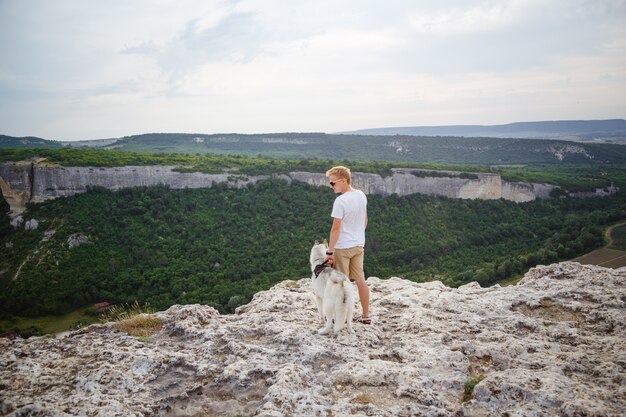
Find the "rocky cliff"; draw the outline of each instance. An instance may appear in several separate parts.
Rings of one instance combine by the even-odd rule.
[[[33,163],[0,163],[0,187],[4,196],[14,213],[21,212],[27,202],[39,202],[58,197],[67,196],[86,191],[88,187],[99,186],[114,190],[126,187],[145,186],[164,184],[176,189],[209,187],[217,183],[226,183],[230,186],[242,187],[270,176],[244,176],[231,173],[213,174],[178,172],[174,166],[130,166],[109,168],[97,167],[65,167]],[[459,172],[447,171],[439,171],[437,176],[428,176],[428,172],[418,177],[411,172],[417,170],[395,169],[392,176],[382,177],[376,174],[354,172],[354,183],[356,187],[370,193],[387,195],[392,194],[405,195],[417,193],[455,198],[480,199],[505,199],[518,202],[530,201],[539,198],[548,198],[550,191],[556,187],[551,185],[541,184],[507,183],[497,174],[476,173],[470,178],[463,178]],[[322,173],[293,172],[286,175],[273,176],[289,181],[296,180],[315,185],[327,186],[327,178]]]
[[[623,416],[626,409],[626,362],[625,299],[626,268],[614,270],[570,262],[531,269],[517,286],[482,288],[473,283],[453,290],[437,282],[419,284],[397,278],[385,280],[369,277],[374,322],[370,325],[355,324],[356,335],[322,336],[316,332],[320,326],[309,279],[282,282],[269,290],[258,293],[248,305],[239,307],[235,315],[221,315],[211,307],[199,305],[177,305],[153,315],[163,326],[150,336],[132,337],[116,323],[93,325],[58,339],[43,337],[0,341],[0,415],[7,416],[331,416]]]
[[[500,175],[489,173],[473,173],[471,178],[464,178],[461,172],[455,171],[436,171],[437,176],[429,176],[433,171],[429,170],[409,169],[392,169],[394,175],[384,178],[377,174],[353,173],[353,180],[356,188],[363,190],[366,194],[374,194],[389,195],[394,193],[399,195],[420,194],[441,196],[453,198],[490,200],[502,198],[506,200],[517,202],[525,202],[537,199],[546,199],[550,197],[550,192],[559,187],[548,184],[531,184],[519,182],[514,183],[503,181]],[[328,182],[327,178],[322,174],[314,174],[303,172],[293,172],[289,174],[291,178],[308,183],[312,185],[326,186]],[[419,177],[412,172],[422,173]]]

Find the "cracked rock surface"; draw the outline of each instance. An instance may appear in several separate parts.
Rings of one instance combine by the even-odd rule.
[[[318,335],[319,321],[309,279],[285,281],[257,295],[233,315],[221,315],[211,307],[199,305],[177,305],[153,315],[164,323],[160,331],[148,337],[136,337],[117,331],[114,323],[93,325],[60,338],[0,339],[0,415],[5,416],[497,416],[623,416],[626,409],[626,340],[625,336],[626,268],[614,270],[574,263],[561,263],[531,269],[517,286],[484,288],[472,283],[453,290],[437,282],[419,284],[397,278],[382,280],[370,276],[372,325],[355,324],[356,335],[345,332],[336,337]]]

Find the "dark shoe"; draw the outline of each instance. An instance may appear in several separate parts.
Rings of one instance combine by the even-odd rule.
[[[354,321],[360,322],[360,323],[368,325],[371,324],[371,318],[369,317],[360,316],[356,318],[355,319]]]

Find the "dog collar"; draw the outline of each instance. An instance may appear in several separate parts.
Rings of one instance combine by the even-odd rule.
[[[314,269],[314,273],[316,278],[319,276],[322,271],[328,267],[327,261],[326,261],[321,264],[318,264]]]

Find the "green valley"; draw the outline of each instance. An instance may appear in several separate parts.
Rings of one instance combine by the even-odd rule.
[[[329,188],[311,186],[304,183],[267,179],[237,190],[221,184],[199,189],[171,189],[165,186],[127,188],[117,191],[94,187],[85,193],[29,205],[22,215],[24,221],[35,219],[39,226],[34,230],[11,226],[7,203],[0,198],[0,320],[18,316],[37,317],[80,310],[100,301],[118,303],[147,302],[159,311],[175,303],[199,303],[212,305],[225,314],[251,299],[254,294],[284,280],[309,276],[308,253],[313,240],[327,238],[331,221],[329,212],[335,196]],[[323,172],[332,165],[344,164],[356,171],[388,175],[394,167],[427,169],[432,177],[439,170],[499,173],[506,180],[556,184],[569,191],[588,191],[613,185],[623,190],[607,197],[574,198],[563,195],[549,199],[518,203],[502,200],[468,200],[420,195],[369,195],[369,219],[365,265],[366,275],[386,278],[397,276],[419,282],[437,280],[454,287],[474,280],[485,286],[524,273],[528,268],[578,256],[604,245],[603,227],[626,219],[626,167],[617,151],[603,163],[497,164],[479,166],[461,161],[457,164],[408,161],[349,161],[343,160],[251,157],[219,154],[154,153],[65,148],[25,149],[0,149],[0,162],[28,160],[38,164],[105,167],[132,165],[175,165],[182,171],[216,173],[228,171],[236,175],[272,174],[294,171]],[[458,175],[471,178],[471,172]]]

